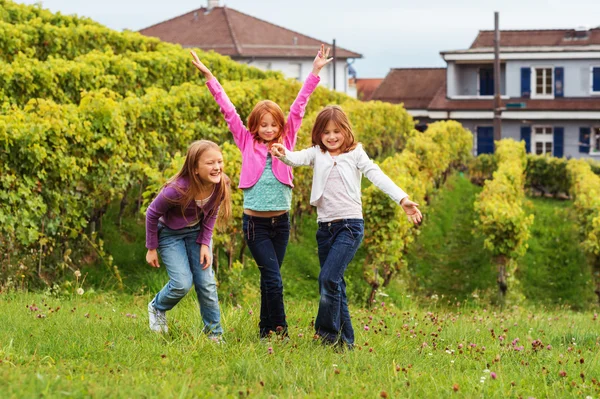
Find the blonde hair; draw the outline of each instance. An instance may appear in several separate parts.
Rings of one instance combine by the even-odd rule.
[[[358,144],[355,138],[350,121],[341,107],[336,105],[329,105],[322,109],[317,116],[312,131],[312,144],[320,147],[323,152],[328,151],[322,140],[322,135],[329,121],[333,121],[342,132],[344,138],[344,142],[341,148],[341,152],[345,153],[355,149]]]
[[[172,184],[181,195],[181,197],[173,202],[180,204],[182,215],[201,190],[203,183],[195,171],[199,161],[204,153],[208,150],[214,150],[222,152],[219,146],[214,142],[207,140],[199,140],[191,143],[187,151],[185,161],[181,169],[177,174],[167,181],[166,185]],[[205,216],[211,217],[218,210],[218,218],[217,223],[220,228],[225,227],[231,218],[232,214],[231,195],[230,181],[229,177],[222,172],[222,176],[220,182],[215,185],[214,195],[219,206],[214,208],[210,214]],[[190,182],[186,190],[176,185],[176,181],[181,178],[185,178]]]

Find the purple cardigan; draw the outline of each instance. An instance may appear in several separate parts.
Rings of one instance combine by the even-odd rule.
[[[182,197],[173,184],[184,190],[188,187],[189,182],[184,178],[179,178],[176,182],[169,184],[163,188],[149,206],[146,213],[146,246],[149,250],[158,248],[158,228],[157,226],[159,221],[170,229],[177,230],[187,227],[190,222],[199,218],[201,226],[196,242],[199,244],[209,245],[212,237],[214,225],[216,220],[220,203],[217,202],[214,194],[203,207],[204,215],[193,200],[190,203],[182,216],[181,205],[172,202]]]
[[[239,184],[239,188],[243,189],[252,187],[260,178],[265,168],[268,150],[267,145],[255,141],[252,134],[248,131],[235,108],[216,78],[213,78],[205,83],[218,104],[232,134],[235,142],[242,153],[242,164]],[[319,84],[321,78],[310,73],[290,109],[285,128],[284,146],[289,150],[293,150],[297,140],[297,134],[302,122],[309,97]],[[273,174],[283,184],[293,187],[292,181],[293,177],[292,168],[282,162],[276,158],[272,158],[272,165]]]

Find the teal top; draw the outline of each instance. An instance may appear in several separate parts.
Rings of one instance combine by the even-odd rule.
[[[291,206],[292,191],[291,187],[282,183],[274,176],[272,168],[272,158],[268,153],[265,167],[261,176],[257,183],[251,187],[243,190],[244,194],[244,209],[248,209],[256,211],[269,211],[290,210]]]

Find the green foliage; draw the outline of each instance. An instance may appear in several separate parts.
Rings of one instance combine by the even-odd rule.
[[[555,196],[560,193],[565,194],[569,192],[569,181],[566,167],[568,161],[564,158],[559,158],[540,155],[534,155],[528,154],[527,158],[526,177],[526,186],[531,187],[543,193],[548,193]]]
[[[424,134],[417,133],[408,139],[405,151],[388,158],[380,165],[382,170],[417,203],[424,205],[426,196],[432,193],[444,179],[450,168],[467,160],[471,150],[472,142],[471,134],[454,121],[432,123]],[[365,278],[375,290],[382,285],[387,285],[395,272],[404,268],[406,264],[405,255],[409,246],[414,240],[417,231],[407,219],[399,204],[390,204],[388,197],[373,185],[364,190],[363,201],[363,209],[366,227],[365,242],[367,257],[365,263]]]
[[[494,289],[494,279],[491,256],[483,247],[483,237],[473,234],[475,216],[474,201],[481,188],[472,184],[464,177],[454,173],[436,194],[427,208],[421,232],[416,239],[415,244],[410,247],[407,258],[413,290],[420,294],[428,296],[436,295],[440,298],[457,299],[461,301],[469,299],[475,294],[483,299]]]
[[[580,246],[575,244],[579,241],[578,234],[577,220],[572,201],[560,201],[544,198],[533,198],[526,209],[534,215],[534,222],[531,228],[531,236],[528,242],[529,246],[527,252],[519,261],[518,274],[523,293],[532,303],[552,305],[566,305],[578,310],[587,308],[593,301],[592,279],[591,269]]]
[[[469,176],[472,182],[478,185],[483,186],[485,180],[490,180],[493,178],[493,174],[496,170],[498,166],[496,157],[492,154],[481,154],[476,157],[473,157],[469,163],[468,167],[469,171]]]
[[[527,215],[523,208],[523,202],[525,198],[524,187],[526,159],[524,143],[507,139],[496,143],[497,147],[496,154],[498,162],[498,168],[493,175],[493,180],[487,180],[482,191],[475,202],[475,210],[478,216],[476,223],[477,229],[485,238],[484,244],[494,257],[504,257],[510,259],[515,259],[525,253],[529,236],[529,228],[533,221],[533,215]]]

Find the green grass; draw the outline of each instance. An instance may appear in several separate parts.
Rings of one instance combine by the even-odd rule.
[[[27,293],[8,293],[1,296],[0,328],[0,390],[3,398],[24,397],[231,397],[379,397],[383,391],[390,397],[438,398],[451,397],[599,397],[600,385],[592,379],[600,379],[600,322],[593,313],[513,307],[502,312],[473,305],[454,307],[437,303],[419,307],[407,299],[402,310],[388,303],[370,311],[351,306],[357,345],[355,351],[340,353],[313,342],[311,322],[316,310],[316,301],[290,300],[287,305],[292,338],[287,344],[276,340],[261,344],[257,338],[258,302],[248,302],[236,307],[226,305],[222,307],[227,343],[220,346],[202,336],[196,300],[190,294],[169,314],[170,333],[164,336],[151,333],[147,327],[146,305],[151,296],[92,294],[58,297]],[[540,339],[543,349],[534,350],[531,343]],[[505,333],[503,342],[497,337]],[[29,310],[34,303],[38,310]]]
[[[565,304],[577,309],[584,308],[596,300],[590,267],[587,263],[584,255],[579,246],[578,231],[577,223],[571,201],[559,201],[551,199],[537,198],[531,198],[526,210],[535,215],[534,223],[531,228],[531,237],[528,243],[529,247],[525,256],[521,259],[517,276],[522,283],[523,291],[526,297],[537,303],[548,304]]]
[[[460,175],[452,175],[445,185],[434,197],[425,215],[421,231],[414,245],[410,248],[407,258],[415,289],[419,294],[432,295],[443,295],[450,298],[465,299],[475,293],[495,289],[495,272],[490,256],[483,247],[483,238],[473,234],[475,217],[474,202],[481,188],[470,183],[468,179]]]

